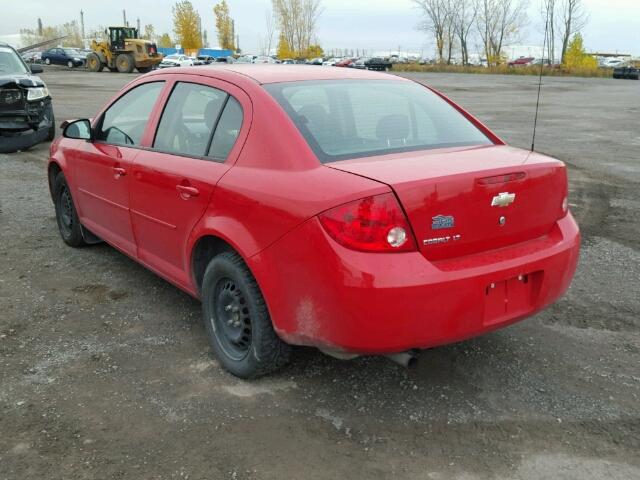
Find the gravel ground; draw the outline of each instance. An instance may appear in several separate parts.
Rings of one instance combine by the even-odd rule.
[[[44,173],[48,144],[0,159],[0,479],[169,479],[396,478],[419,479],[640,479],[640,262],[639,137],[640,83],[598,79],[546,78],[544,88],[537,148],[569,163],[572,205],[584,235],[581,262],[572,288],[558,304],[522,323],[476,339],[424,352],[416,369],[405,370],[383,358],[362,358],[347,362],[331,359],[311,349],[297,349],[290,367],[268,378],[244,383],[225,373],[211,357],[197,302],[105,244],[76,250],[65,247],[58,235]],[[529,146],[536,87],[533,77],[433,74],[413,76],[451,95],[511,144]],[[89,116],[134,75],[98,74],[49,68],[43,76],[53,94],[57,120]]]

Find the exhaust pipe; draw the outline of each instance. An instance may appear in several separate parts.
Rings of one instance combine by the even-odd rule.
[[[384,355],[388,358],[394,362],[406,368],[414,367],[417,363],[418,358],[415,350],[411,350],[392,354]]]

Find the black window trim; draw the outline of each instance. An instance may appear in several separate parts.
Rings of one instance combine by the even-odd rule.
[[[208,156],[206,154],[210,149],[217,127],[227,105],[229,98],[233,96],[223,89],[202,83],[191,81],[176,80],[174,83],[164,104],[155,129],[152,145],[149,147],[140,147],[145,150],[175,156],[207,161],[212,161],[216,163],[225,163],[229,157],[224,158]],[[154,147],[158,130],[164,114],[175,88],[180,83],[187,83],[215,89],[221,91],[226,95],[211,132],[204,155],[203,156],[176,152],[162,150]],[[245,120],[244,111],[241,103],[237,98],[233,97],[239,105],[243,114],[242,119],[241,130]]]

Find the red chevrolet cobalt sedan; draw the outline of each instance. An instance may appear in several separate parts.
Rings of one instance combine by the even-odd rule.
[[[439,93],[404,78],[352,69],[321,69],[305,66],[232,65],[159,71],[144,75],[125,86],[93,119],[65,122],[63,137],[53,142],[47,171],[61,238],[73,248],[103,240],[201,301],[212,348],[224,367],[241,378],[270,373],[287,362],[292,345],[308,345],[342,358],[365,354],[395,355],[470,338],[507,325],[531,315],[557,300],[568,289],[578,261],[580,232],[568,208],[566,167],[558,160],[508,146],[470,114]]]

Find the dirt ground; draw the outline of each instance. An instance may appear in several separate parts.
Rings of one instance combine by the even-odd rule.
[[[339,361],[310,349],[297,349],[290,367],[268,378],[245,383],[225,373],[211,357],[197,302],[106,245],[71,250],[59,239],[45,178],[46,144],[23,153],[0,156],[0,479],[386,479],[640,479],[640,162],[640,83],[599,79],[545,78],[537,148],[564,160],[570,166],[571,204],[584,234],[581,261],[572,289],[556,305],[526,321],[480,338],[424,352],[416,369],[406,370],[381,357]],[[449,94],[513,145],[529,147],[536,90],[534,77],[431,74],[414,76]],[[53,68],[42,74],[53,94],[57,119],[93,116],[101,104],[134,76],[107,73],[97,74]]]

